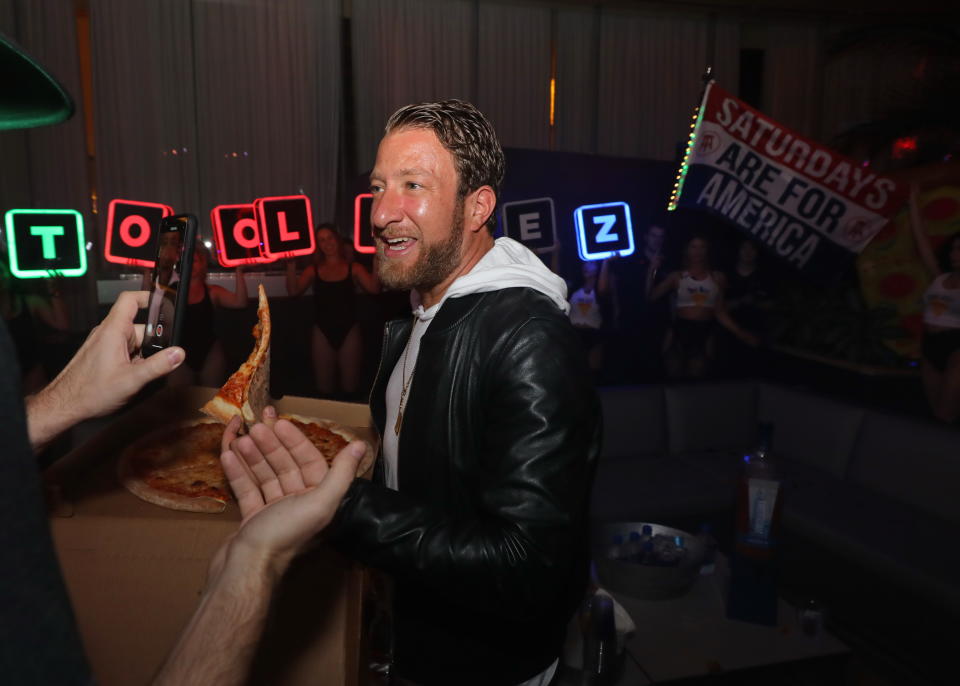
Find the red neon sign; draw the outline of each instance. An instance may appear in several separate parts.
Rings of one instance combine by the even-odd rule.
[[[211,210],[211,219],[218,262],[225,267],[235,267],[240,265],[269,263],[275,260],[263,256],[262,249],[261,229],[257,220],[257,213],[254,204],[219,205]]]
[[[366,254],[376,254],[376,246],[371,242],[373,241],[369,207],[372,203],[373,194],[367,193],[363,193],[355,196],[354,209],[354,247],[356,252]],[[367,211],[364,211],[364,205],[367,205]]]
[[[108,207],[104,253],[105,260],[112,263],[150,268],[154,266],[156,239],[156,228],[162,218],[174,214],[173,208],[163,204],[119,199],[115,199],[110,202]]]
[[[303,195],[270,197],[257,199],[254,204],[262,243],[262,255],[271,261],[279,259],[311,254],[315,251],[315,241],[311,208],[309,198]]]
[[[892,157],[895,159],[902,159],[912,153],[916,152],[917,148],[917,136],[907,136],[895,140],[893,144]]]

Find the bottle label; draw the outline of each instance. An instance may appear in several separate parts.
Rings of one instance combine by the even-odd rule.
[[[771,532],[772,520],[780,485],[776,480],[752,478],[748,480],[748,497],[749,505],[747,543],[766,546],[771,544]]]

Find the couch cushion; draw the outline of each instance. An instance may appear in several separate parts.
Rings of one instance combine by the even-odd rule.
[[[960,430],[926,421],[870,411],[866,413],[847,476],[853,482],[956,523],[960,522]]]
[[[604,423],[602,457],[620,458],[625,457],[659,457],[666,453],[666,437],[664,415],[663,391],[661,386],[626,386],[622,387],[604,387],[599,389]]]
[[[733,505],[733,492],[702,470],[695,469],[671,457],[644,459],[609,459],[600,461],[594,481],[591,500],[591,517],[598,521],[660,521],[667,518],[718,512]]]
[[[707,453],[691,453],[676,457],[675,459],[688,465],[693,469],[702,470],[733,493],[736,489],[744,470],[744,456],[740,453],[725,453],[709,452]],[[784,490],[788,497],[790,492],[799,488],[817,487],[823,482],[841,482],[831,474],[803,462],[781,458],[773,463],[775,473],[783,482]]]
[[[855,444],[864,413],[862,409],[816,395],[767,384],[759,384],[758,417],[760,421],[774,422],[772,449],[775,456],[805,463],[828,472],[838,478],[843,478]]]
[[[743,468],[743,452],[724,452],[708,451],[699,453],[689,453],[673,458],[686,464],[693,469],[704,472],[732,493],[736,490]]]
[[[947,603],[954,612],[960,610],[960,579],[955,572],[960,566],[960,548],[953,544],[955,526],[909,505],[850,482],[831,480],[821,482],[815,487],[800,488],[788,493],[783,506],[783,523],[788,532],[795,531],[835,554],[852,561],[891,581],[922,593],[939,603]]]
[[[665,390],[667,421],[667,438],[670,452],[674,454],[714,451],[742,451],[750,448],[756,440],[756,385],[752,383],[732,383],[667,386]]]

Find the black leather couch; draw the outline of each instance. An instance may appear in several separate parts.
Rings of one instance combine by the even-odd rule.
[[[939,658],[954,651],[945,640],[957,636],[960,618],[960,428],[874,410],[811,393],[762,382],[733,382],[699,385],[611,387],[600,389],[605,421],[605,441],[594,484],[591,512],[594,521],[651,521],[689,528],[711,520],[721,532],[721,545],[730,546],[736,487],[744,455],[755,446],[758,421],[771,421],[775,425],[772,454],[784,482],[780,573],[786,585],[827,599],[836,620],[844,620],[854,633],[886,654],[902,652],[903,661],[932,663],[930,655],[916,652],[927,647]]]

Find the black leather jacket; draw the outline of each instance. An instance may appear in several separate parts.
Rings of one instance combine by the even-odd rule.
[[[419,684],[513,686],[539,673],[560,656],[566,626],[584,593],[588,570],[587,527],[588,498],[600,439],[599,404],[576,331],[551,299],[529,288],[512,288],[446,300],[422,339],[399,442],[398,492],[383,487],[381,467],[372,482],[357,480],[351,487],[328,534],[343,552],[391,574],[395,582],[395,669],[398,674]],[[385,386],[409,338],[412,320],[388,322],[380,367],[371,395],[372,416],[380,433],[395,430],[385,426]]]

